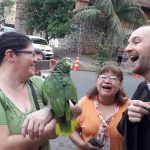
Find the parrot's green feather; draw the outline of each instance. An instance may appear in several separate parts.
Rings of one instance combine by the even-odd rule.
[[[58,136],[60,135],[64,136],[68,136],[72,134],[72,132],[76,129],[77,125],[77,121],[74,119],[72,119],[72,120],[68,122],[64,125],[65,124],[60,121],[62,120],[57,120],[55,131]]]
[[[51,75],[48,76],[45,80],[43,86],[43,99],[46,99],[50,103],[55,116],[57,122],[56,127],[56,134],[59,135],[69,135],[74,131],[77,126],[77,122],[72,118],[71,114],[71,110],[69,101],[72,101],[73,104],[76,104],[78,100],[77,97],[77,93],[74,84],[69,76],[69,74],[71,70],[71,62],[70,58],[64,58],[57,64]]]
[[[69,101],[67,101],[66,104],[65,109],[66,107],[65,114],[66,121],[70,121],[71,119],[71,111]]]
[[[58,88],[55,83],[55,79],[54,79],[50,76],[46,79],[45,80],[43,87],[43,97],[47,99],[50,103],[53,109],[54,113],[58,115],[60,117],[62,117],[64,112],[65,102],[66,101],[62,99],[64,98],[63,87],[61,90],[60,86],[58,90]],[[59,92],[60,97],[57,96],[57,92],[55,91],[59,90]],[[59,100],[60,98],[61,96],[61,100]],[[51,81],[50,83],[48,82]]]

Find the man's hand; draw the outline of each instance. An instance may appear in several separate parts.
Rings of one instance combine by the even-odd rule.
[[[31,137],[29,138],[33,138],[41,136],[44,130],[45,125],[51,120],[53,115],[49,112],[47,108],[43,108],[45,109],[42,109],[38,111],[32,113],[28,115],[24,122],[22,126],[22,129],[21,134],[25,137],[27,134]]]
[[[150,104],[139,100],[132,100],[129,106],[128,107],[128,112],[129,120],[134,123],[139,122],[142,120],[143,116],[149,114],[150,112]]]

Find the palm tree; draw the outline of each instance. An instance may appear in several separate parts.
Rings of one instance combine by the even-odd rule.
[[[144,24],[146,24],[146,16],[144,12],[142,11],[140,6],[137,2],[137,0],[93,0],[93,5],[82,9],[76,12],[74,19],[77,21],[88,24],[94,26],[99,29],[102,29],[105,34],[103,35],[113,35],[112,37],[116,36],[115,35],[119,38],[121,46],[123,44],[124,38],[123,26],[127,27],[129,29],[133,29],[140,26]]]
[[[26,33],[24,23],[25,25],[25,19],[23,11],[24,13],[24,5],[26,0],[16,0],[16,13],[15,24],[15,28],[17,32]]]

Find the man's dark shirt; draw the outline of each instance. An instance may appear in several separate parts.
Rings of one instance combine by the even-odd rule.
[[[123,114],[123,116],[119,124],[118,125],[118,131],[123,135],[124,135],[125,140],[124,143],[124,149],[122,150],[150,150],[150,115],[148,116],[149,115],[144,116],[141,122],[137,123],[132,123],[128,120],[127,111]],[[132,98],[134,100],[141,100],[145,102],[150,102],[150,90],[149,90],[147,85],[145,81],[140,83]]]

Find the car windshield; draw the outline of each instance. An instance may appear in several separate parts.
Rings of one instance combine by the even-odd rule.
[[[15,29],[10,27],[4,27],[4,32],[15,32]]]
[[[32,42],[35,44],[37,44],[48,45],[47,41],[43,39],[32,38]]]
[[[11,27],[1,26],[0,28],[0,32],[15,32],[15,29]]]

